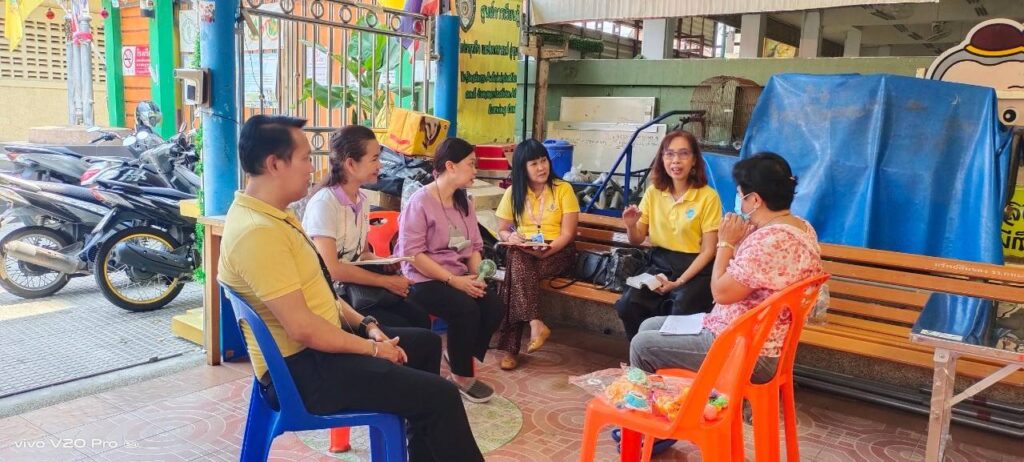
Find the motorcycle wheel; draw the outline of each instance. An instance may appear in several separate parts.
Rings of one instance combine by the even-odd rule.
[[[172,301],[182,291],[183,283],[180,278],[171,278],[161,274],[145,273],[126,265],[118,264],[112,250],[119,244],[124,242],[169,252],[180,245],[171,235],[161,230],[147,227],[131,227],[116,232],[102,244],[97,252],[93,274],[96,282],[105,298],[115,305],[126,310],[138,312],[160,309]]]
[[[60,290],[68,283],[70,278],[68,274],[20,261],[6,255],[3,251],[4,246],[10,242],[19,241],[53,250],[59,250],[70,245],[70,239],[62,233],[49,228],[38,226],[31,226],[17,229],[6,235],[0,242],[0,285],[7,291],[19,297],[29,299],[45,297],[53,294]]]

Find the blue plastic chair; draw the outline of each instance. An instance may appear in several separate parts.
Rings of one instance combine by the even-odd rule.
[[[281,409],[276,411],[270,406],[258,381],[254,381],[241,451],[240,462],[266,461],[274,438],[286,431],[298,431],[344,427],[370,426],[371,455],[372,461],[407,462],[406,432],[404,419],[394,414],[366,412],[352,412],[323,416],[309,413],[301,399],[279,349],[265,324],[249,304],[236,293],[222,285],[223,299],[229,302],[240,324],[243,319],[251,328],[268,367]]]

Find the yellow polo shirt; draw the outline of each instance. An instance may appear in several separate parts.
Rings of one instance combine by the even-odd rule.
[[[519,219],[518,232],[528,238],[540,231],[547,242],[553,240],[560,236],[562,216],[567,213],[576,213],[580,211],[579,204],[571,184],[560,180],[555,180],[552,188],[546,188],[543,193],[544,199],[544,210],[539,213],[540,200],[532,189],[527,188],[527,194],[525,208],[522,215]],[[506,189],[495,213],[498,218],[515,222],[512,201],[512,187]],[[537,215],[541,216],[539,227],[536,219]]]
[[[250,304],[267,325],[283,356],[287,357],[303,350],[305,346],[287,335],[283,327],[262,301],[277,298],[301,288],[307,306],[313,313],[339,328],[341,323],[332,288],[325,281],[315,250],[301,229],[301,224],[293,213],[282,211],[256,198],[237,192],[226,217],[218,270],[218,279],[221,284],[231,288]],[[243,333],[255,375],[260,378],[267,370],[266,363],[248,326],[243,324]]]
[[[649,226],[649,238],[652,245],[674,251],[688,253],[699,253],[703,234],[719,230],[722,214],[722,204],[717,192],[709,186],[695,189],[690,187],[679,201],[675,201],[668,190],[662,191],[651,185],[646,191],[639,205],[642,214],[640,222]]]

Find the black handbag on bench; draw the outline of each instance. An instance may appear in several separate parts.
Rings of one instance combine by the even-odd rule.
[[[639,274],[645,264],[646,258],[643,250],[632,248],[614,248],[606,252],[599,252],[583,250],[578,251],[572,275],[568,283],[562,284],[556,284],[549,282],[551,288],[558,290],[566,288],[581,281],[596,285],[603,289],[615,292],[621,292],[624,288],[626,278]]]
[[[580,281],[599,285],[603,285],[604,275],[610,256],[610,252],[598,252],[583,250],[578,250],[572,273],[567,283],[557,285],[549,280],[550,287],[558,290],[566,288]]]

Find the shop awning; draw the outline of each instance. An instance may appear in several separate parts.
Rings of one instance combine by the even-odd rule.
[[[806,10],[868,5],[884,8],[884,5],[912,3],[938,3],[938,0],[721,0],[714,1],[699,0],[532,0],[531,7],[532,23],[536,25],[582,21],[601,20],[616,20],[702,16],[709,16]]]

